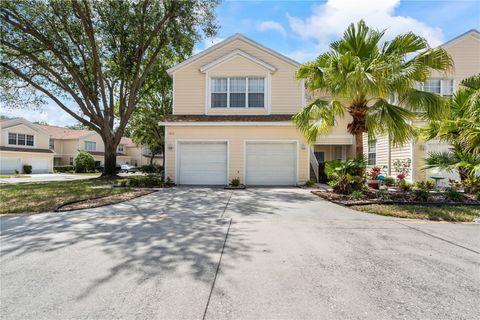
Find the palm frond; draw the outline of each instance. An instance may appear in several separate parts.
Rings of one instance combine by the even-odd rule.
[[[415,89],[412,88],[399,97],[399,104],[403,107],[414,112],[418,113],[420,115],[425,115],[431,119],[442,119],[447,115],[448,111],[448,103],[447,99],[436,94]]]

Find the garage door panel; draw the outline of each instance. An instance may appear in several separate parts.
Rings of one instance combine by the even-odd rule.
[[[20,158],[4,157],[0,157],[0,174],[14,174],[16,169],[19,172],[23,171],[22,170],[22,165],[21,160]]]
[[[178,166],[179,164],[178,177],[179,184],[219,185],[223,185],[226,184],[227,176],[227,142],[181,142],[179,145]]]
[[[28,164],[32,166],[32,173],[48,173],[49,171],[49,159],[39,158],[31,158],[29,159],[28,160]]]
[[[263,143],[259,142],[246,142],[246,183],[250,185],[296,185],[297,163],[297,144],[289,142],[272,143],[267,142]]]

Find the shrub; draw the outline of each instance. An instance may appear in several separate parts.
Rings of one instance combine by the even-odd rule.
[[[386,186],[391,186],[395,185],[395,179],[392,177],[389,176],[385,177],[383,181]]]
[[[143,187],[147,188],[152,187],[162,187],[164,184],[162,179],[161,176],[157,175],[146,175],[148,176],[144,176],[130,177],[129,178],[124,180],[120,180],[119,183],[120,186],[139,187]]]
[[[424,202],[428,201],[430,194],[428,193],[430,192],[425,189],[417,189],[413,191],[413,196],[415,201],[420,201]]]
[[[378,199],[384,200],[388,200],[390,199],[390,195],[384,190],[380,190],[376,192],[376,195]]]
[[[309,180],[305,182],[305,186],[309,188],[314,186],[315,185],[315,181],[311,180]]]
[[[454,179],[450,179],[450,177],[448,182],[450,187],[458,189],[461,188],[462,184],[462,182]]]
[[[353,191],[351,195],[351,199],[354,200],[360,200],[364,198],[365,198],[365,196],[362,192],[358,191]]]
[[[333,160],[325,162],[325,173],[329,179],[338,179],[340,176],[349,175],[353,176],[358,174],[360,171],[364,171],[366,165],[364,159],[359,158],[357,159],[353,159],[342,161],[344,160]]]
[[[463,198],[463,194],[455,188],[450,188],[450,187],[445,189],[445,198],[448,200],[454,201],[458,201],[462,199]]]
[[[23,168],[23,172],[26,174],[31,174],[32,172],[32,166],[30,165],[24,165]]]
[[[164,185],[168,187],[172,187],[176,185],[175,184],[170,178],[171,177],[167,177],[166,181],[165,181]]]
[[[240,185],[240,180],[239,178],[236,178],[232,179],[230,184],[235,187],[241,186]]]
[[[373,166],[369,171],[368,174],[369,179],[374,180],[376,180],[381,173],[381,168],[377,166]]]
[[[408,181],[402,180],[398,182],[398,188],[403,192],[407,192],[411,191],[412,187],[412,184],[407,182]]]
[[[473,176],[466,178],[463,182],[463,184],[465,193],[474,194],[475,194],[478,192],[480,192],[480,177],[478,176]]]
[[[74,164],[75,172],[79,173],[83,173],[91,171],[93,171],[95,167],[95,161],[93,157],[90,153],[86,151],[80,150],[76,155],[74,159]]]
[[[18,175],[19,173],[20,172],[16,169],[14,169],[15,174]]]
[[[480,201],[480,192],[477,192],[475,198],[476,196],[476,200],[479,201]]]
[[[54,172],[64,173],[65,172],[74,172],[74,166],[72,165],[65,165],[61,166],[54,166]]]
[[[433,181],[429,180],[425,180],[423,181],[419,181],[415,183],[415,186],[419,189],[427,190],[431,190],[435,189],[435,183]]]
[[[140,166],[139,170],[144,173],[150,174],[157,173],[161,173],[163,170],[163,166],[156,164],[150,164],[146,165]]]

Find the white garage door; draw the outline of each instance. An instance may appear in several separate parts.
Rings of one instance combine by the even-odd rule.
[[[227,184],[227,142],[179,142],[178,153],[178,176],[177,183],[181,184],[202,185],[223,185]]]
[[[289,143],[281,142],[277,143],[269,142],[246,142],[246,185],[295,185],[297,181],[296,177],[297,173],[297,143]]]
[[[32,166],[32,173],[48,173],[49,171],[49,159],[37,158],[31,158],[29,159],[28,160],[28,164]]]
[[[22,172],[22,168],[21,159],[19,158],[4,157],[0,157],[0,174],[14,174],[16,169],[17,171],[21,173]]]

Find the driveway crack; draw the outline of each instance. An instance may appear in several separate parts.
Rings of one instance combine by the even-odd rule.
[[[215,285],[216,281],[219,271],[222,259],[226,245],[230,229],[232,222],[232,218],[230,218],[228,227],[226,233],[221,252],[219,260],[217,266],[212,284],[208,298],[204,312],[202,319],[205,320],[209,305],[212,295]]]
[[[469,251],[478,254],[480,254],[480,252],[477,251],[461,245],[449,240],[443,238],[432,234],[427,232],[411,226],[397,221],[395,222],[401,225],[402,225],[419,232],[434,238],[445,242],[458,247]]]

